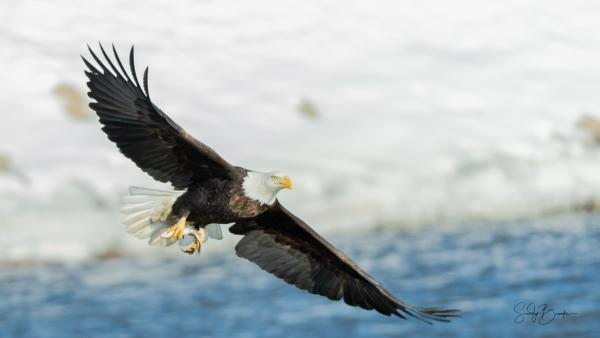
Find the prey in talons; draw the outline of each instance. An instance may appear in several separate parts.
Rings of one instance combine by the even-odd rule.
[[[186,227],[183,238],[179,242],[180,247],[181,247],[183,252],[190,255],[195,254],[199,255],[202,245],[206,240],[206,232],[204,228]]]
[[[188,254],[199,254],[202,244],[206,240],[206,235],[204,227],[200,227],[192,222],[187,222],[187,217],[185,216],[179,219],[175,224],[165,230],[160,236],[160,237],[173,242],[178,241],[182,251]]]

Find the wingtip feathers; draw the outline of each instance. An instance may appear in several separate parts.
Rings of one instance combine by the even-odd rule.
[[[131,74],[131,78],[123,65],[117,51],[114,43],[111,43],[111,47],[116,65],[115,64],[100,41],[98,41],[98,47],[105,61],[102,61],[89,44],[86,44],[89,53],[99,68],[94,65],[81,54],[82,59],[87,68],[93,73],[109,76],[109,75],[127,83],[133,88],[141,93],[145,97],[149,99],[148,80],[148,71],[149,67],[146,66],[143,77],[143,81],[142,85],[138,79],[135,67],[134,56],[135,50],[132,44],[129,54],[129,71]]]

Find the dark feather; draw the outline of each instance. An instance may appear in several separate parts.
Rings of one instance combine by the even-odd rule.
[[[132,77],[135,82],[136,87],[141,90],[140,87],[139,82],[137,78],[135,67],[134,58],[134,46],[132,46],[130,50],[129,57],[129,59],[131,74]]]
[[[112,47],[113,53],[116,60],[124,76],[125,76],[126,82],[131,83],[132,83],[131,79],[129,78],[128,74],[123,66],[122,62],[121,62],[115,47],[113,43]]]
[[[144,89],[146,93],[147,98],[150,99],[150,97],[148,87],[148,73],[149,67],[146,67],[143,77]]]
[[[385,315],[395,315],[402,318],[406,318],[405,314],[429,323],[433,321],[447,322],[452,318],[459,317],[459,310],[447,310],[436,308],[422,308],[409,305],[397,299],[349,258],[324,239],[305,223],[276,202],[274,206],[262,214],[250,220],[236,223],[230,228],[230,232],[244,236],[236,246],[236,254],[255,263],[264,270],[271,273],[287,282],[312,293],[322,295],[334,300],[344,299],[347,304],[369,310],[373,309]]]
[[[148,87],[148,68],[144,71],[142,88],[137,78],[134,61],[134,50],[132,46],[129,56],[131,78],[124,67],[113,44],[114,57],[119,68],[115,64],[100,44],[103,62],[88,45],[89,51],[97,66],[92,65],[89,61],[82,57],[88,71],[84,71],[88,79],[89,97],[96,101],[89,104],[97,114],[109,139],[115,143],[123,154],[132,160],[143,170],[160,182],[171,182],[176,189],[185,189],[197,182],[204,181],[211,178],[231,178],[235,169],[212,149],[192,137],[150,101]]]

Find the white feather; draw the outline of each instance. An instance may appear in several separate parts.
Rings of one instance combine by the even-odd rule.
[[[141,239],[146,239],[150,237],[156,230],[156,229],[161,228],[166,226],[166,224],[159,222],[141,228],[141,229],[134,233],[134,236]]]
[[[126,227],[126,231],[129,233],[134,234],[150,225],[150,218],[146,217],[134,223],[128,224]]]
[[[169,228],[165,222],[176,199],[184,193],[183,191],[173,191],[161,190],[138,187],[129,187],[129,195],[122,198],[123,204],[120,210],[123,215],[123,221],[127,232],[135,235],[136,237],[144,239],[148,238],[149,244],[166,246],[171,245],[177,241],[161,238],[160,235]]]
[[[160,190],[141,187],[134,186],[130,186],[132,187],[129,187],[129,191],[130,195],[134,195],[155,196],[167,196],[180,195],[184,192],[182,191],[176,191]]]
[[[121,207],[120,212],[123,214],[131,214],[139,211],[146,210],[153,207],[157,206],[162,203],[158,201],[150,201],[148,202],[144,202],[137,204],[133,204],[125,205]]]
[[[123,223],[127,226],[128,226],[139,221],[143,219],[149,219],[155,212],[156,211],[152,208],[148,209],[147,209],[139,211],[135,213],[131,214],[128,215],[123,218]]]
[[[157,202],[157,196],[145,195],[130,195],[122,197],[122,201],[123,205],[125,206],[133,204],[137,204],[145,202]]]

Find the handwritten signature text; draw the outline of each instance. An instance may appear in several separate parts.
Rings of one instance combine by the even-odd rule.
[[[546,325],[559,318],[564,319],[570,316],[576,315],[578,313],[570,313],[563,309],[559,312],[553,308],[548,304],[543,304],[537,305],[534,303],[528,303],[523,301],[516,304],[513,309],[516,314],[514,322],[519,324],[526,321],[541,325]]]

